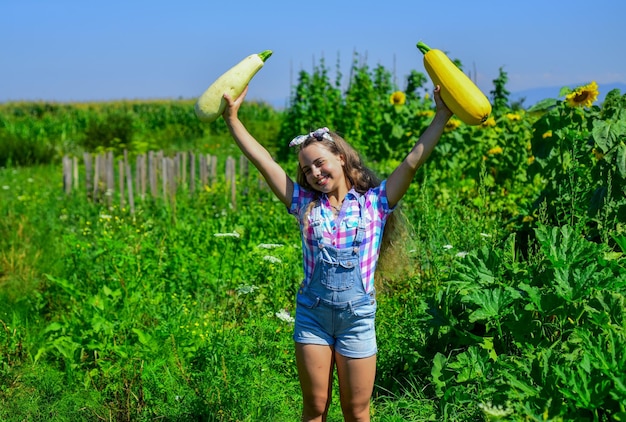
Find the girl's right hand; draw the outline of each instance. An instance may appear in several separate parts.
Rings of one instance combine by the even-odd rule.
[[[227,106],[223,112],[223,116],[226,121],[237,118],[238,111],[240,107],[244,100],[248,90],[248,86],[246,86],[244,90],[237,99],[233,99],[226,93],[224,93],[223,97],[227,102]]]

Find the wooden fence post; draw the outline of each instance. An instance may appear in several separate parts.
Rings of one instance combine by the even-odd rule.
[[[119,160],[121,161],[118,161],[118,176],[120,199],[120,209],[123,209],[125,205],[125,192],[124,183],[125,179],[124,176],[124,172],[125,170],[123,161]]]
[[[132,174],[128,158],[128,154],[126,150],[124,152],[124,164],[126,176],[128,193],[129,204],[131,215],[134,215],[134,198],[133,193]]]
[[[207,155],[210,160],[210,167],[209,165],[210,173],[210,185],[213,187],[215,185],[217,174],[217,157],[215,156]]]
[[[93,199],[92,190],[92,170],[93,172],[92,163],[92,159],[90,153],[84,153],[83,158],[85,169],[85,186],[87,197]]]
[[[99,181],[99,155],[95,155],[94,158],[94,164],[93,181],[93,185],[92,198],[95,202],[97,199],[97,188]]]
[[[200,178],[200,185],[201,185],[203,189],[207,184],[208,173],[207,170],[207,161],[206,156],[207,155],[201,154],[199,158],[199,162],[200,170],[199,168]]]
[[[158,195],[157,178],[156,174],[157,166],[157,159],[155,156],[154,152],[150,151],[148,158],[148,171],[150,187],[151,194],[152,198],[156,198]]]
[[[165,157],[160,157],[160,160],[158,160],[161,164],[162,187],[162,191],[163,197],[166,201],[167,199],[167,179],[169,175],[169,170],[167,164],[167,158]]]
[[[189,152],[190,160],[190,179],[189,188],[190,194],[194,194],[195,192],[196,164],[195,154],[193,152]]]
[[[112,198],[115,191],[114,163],[113,151],[109,151],[106,155],[106,160],[105,158],[106,166],[106,188],[105,195],[107,202],[108,206],[112,206]]]
[[[73,177],[73,189],[77,189],[79,185],[79,172],[78,159],[76,156],[72,157]]]
[[[229,156],[226,161],[226,167],[225,171],[226,185],[227,191],[230,187],[231,204],[233,205],[233,209],[236,209],[236,169],[235,160]]]
[[[64,156],[62,160],[63,174],[63,185],[65,194],[68,195],[71,193],[72,187],[72,161],[70,157]]]

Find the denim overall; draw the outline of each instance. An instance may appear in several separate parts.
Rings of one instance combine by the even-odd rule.
[[[361,272],[359,248],[365,234],[365,221],[363,217],[365,196],[359,197],[360,213],[357,231],[351,247],[339,248],[324,244],[323,231],[323,220],[321,214],[321,207],[319,203],[313,207],[311,224],[318,244],[319,251],[315,259],[314,271],[310,283],[299,290],[297,299],[299,307],[305,307],[301,312],[306,315],[300,319],[307,319],[306,323],[312,323],[311,330],[315,333],[315,326],[323,333],[327,343],[334,345],[337,350],[349,357],[367,357],[360,354],[376,354],[374,326],[374,319],[376,308],[375,292],[365,293]],[[296,341],[309,342],[307,339],[303,340],[296,337]],[[368,343],[367,349],[360,350]]]

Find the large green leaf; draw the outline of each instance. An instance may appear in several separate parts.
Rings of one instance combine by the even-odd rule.
[[[433,359],[431,373],[432,380],[435,387],[436,392],[438,396],[441,396],[445,390],[447,382],[446,378],[449,377],[444,374],[445,369],[447,365],[447,358],[442,354],[438,352]]]
[[[456,270],[450,281],[459,281],[468,283],[478,289],[476,283],[482,286],[491,286],[495,281],[495,277],[493,269],[497,267],[501,261],[497,254],[485,247],[480,249],[476,255],[470,254],[465,259],[456,262],[455,267]]]
[[[594,140],[601,150],[605,154],[617,144],[621,136],[626,135],[626,122],[620,120],[614,122],[602,120],[595,120],[593,124],[592,135]]]
[[[468,348],[468,350],[457,355],[456,360],[448,362],[448,367],[456,372],[456,376],[455,381],[459,383],[463,383],[474,380],[481,379],[484,377],[490,366],[489,361],[489,357],[482,353],[478,347],[473,346]]]
[[[543,311],[542,304],[541,305],[542,299],[541,292],[539,288],[534,286],[531,286],[525,283],[520,283],[519,288],[522,291],[526,293],[526,296],[529,302],[525,307],[526,310],[538,311],[541,312]]]
[[[485,290],[477,290],[463,297],[462,301],[465,303],[470,303],[478,306],[478,308],[470,314],[469,318],[470,322],[483,321],[487,320],[487,321],[500,318],[504,315],[508,314],[511,310],[508,306],[511,304],[512,300],[511,294],[507,291],[501,288],[495,288],[497,289]]]

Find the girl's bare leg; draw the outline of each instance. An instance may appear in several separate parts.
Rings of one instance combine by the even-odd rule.
[[[376,355],[366,358],[357,359],[345,357],[338,353],[335,353],[335,358],[337,369],[339,384],[341,405],[345,421],[350,422],[356,421],[363,422],[370,422],[370,402],[374,387],[376,368]]]
[[[332,347],[306,344],[296,343],[296,361],[303,398],[303,404],[302,421],[326,421],[327,413],[330,405],[332,392],[332,383],[334,359],[333,356],[334,352]]]

